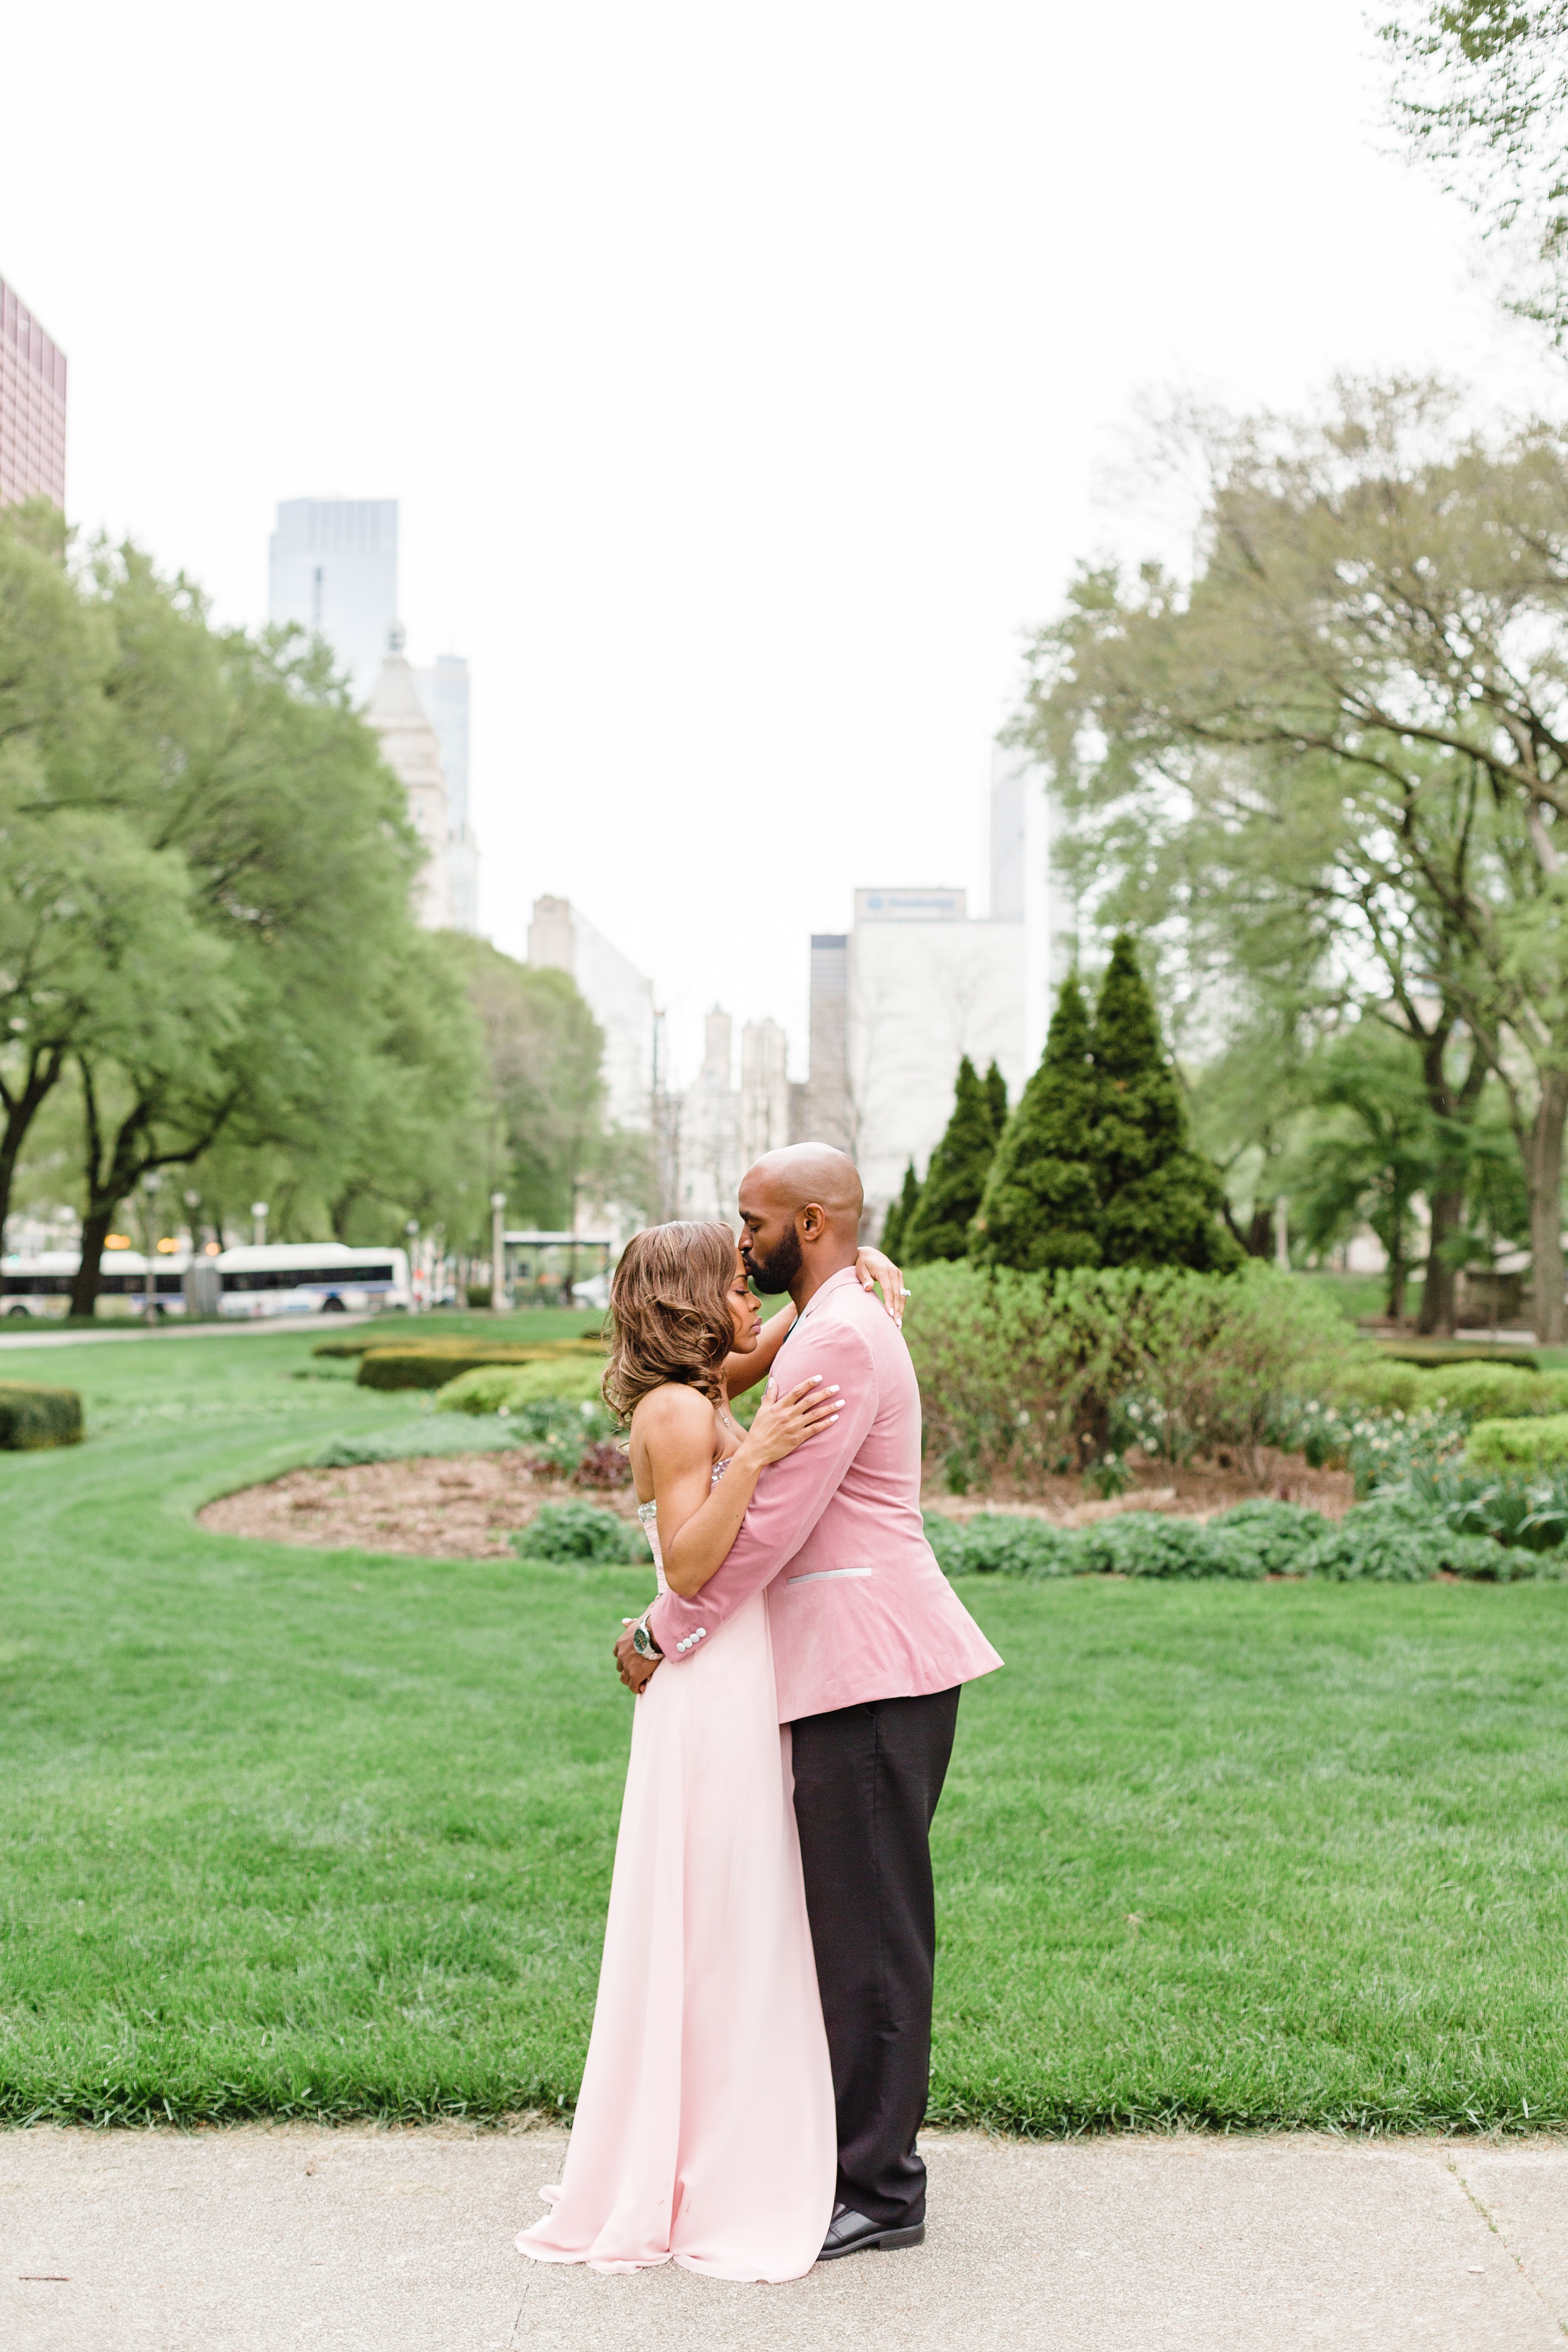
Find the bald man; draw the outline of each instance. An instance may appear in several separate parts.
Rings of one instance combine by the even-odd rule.
[[[616,1653],[634,1689],[659,1665],[691,1667],[715,1628],[765,1585],[781,1722],[792,1727],[795,1812],[837,2111],[839,2168],[833,2219],[821,2259],[918,2244],[924,2236],[926,2174],[915,2143],[927,2105],[935,1930],[929,1832],[952,1750],[961,1685],[1002,1664],[937,1566],[921,1519],[921,1398],[901,1333],[853,1272],[864,1195],[853,1161],[827,1145],[804,1144],[765,1155],[740,1186],[742,1256],[758,1291],[790,1294],[798,1316],[773,1366],[780,1392],[814,1374],[840,1387],[839,1420],[766,1471],[729,1557],[694,1600],[665,1593]]]

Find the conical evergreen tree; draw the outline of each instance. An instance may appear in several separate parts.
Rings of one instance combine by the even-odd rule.
[[[1137,964],[1131,938],[1119,934],[1098,998],[1093,1029],[1094,1111],[1088,1142],[1098,1197],[1101,1263],[1108,1265],[1183,1265],[1199,1270],[1227,1270],[1239,1261],[1241,1250],[1218,1219],[1223,1192],[1219,1171],[1189,1143],[1185,1109],[1179,1083],[1164,1052],[1153,1001]]]
[[[946,1130],[931,1160],[916,1209],[900,1236],[906,1262],[911,1266],[939,1259],[959,1259],[967,1254],[970,1223],[979,1206],[996,1142],[989,1099],[968,1055],[961,1060],[956,1084],[955,1107]]]
[[[889,1205],[885,1217],[879,1245],[886,1255],[897,1264],[901,1263],[900,1253],[904,1246],[904,1236],[920,1199],[921,1188],[911,1159],[908,1163],[901,1191]]]
[[[994,1133],[999,1143],[1007,1123],[1009,1108],[1005,1080],[996,1061],[993,1058],[984,1078],[984,1089],[991,1111]]]
[[[1032,1075],[1002,1136],[975,1223],[971,1255],[979,1262],[1036,1272],[1097,1265],[1100,1260],[1098,1202],[1089,1152],[1089,1131],[1095,1104],[1089,1013],[1076,978],[1070,974],[1061,986],[1041,1062]]]

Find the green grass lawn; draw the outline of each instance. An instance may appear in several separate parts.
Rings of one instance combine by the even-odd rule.
[[[210,1496],[305,1460],[329,1437],[370,1432],[473,1444],[475,1429],[415,1398],[364,1393],[310,1357],[319,1328],[227,1339],[162,1335],[128,1346],[5,1352],[4,1373],[79,1384],[92,1435],[79,1450],[0,1458],[0,2105],[5,2116],[121,2119],[497,2111],[572,2101],[585,2044],[630,1716],[607,1655],[620,1617],[647,1595],[644,1575],[285,1549],[204,1533],[191,1515]],[[1009,1664],[967,1695],[936,1843],[942,1916],[933,2111],[1035,2132],[1156,2120],[1369,2126],[1568,2125],[1568,1736],[1562,1700],[1568,1589],[969,1584],[963,1591]]]

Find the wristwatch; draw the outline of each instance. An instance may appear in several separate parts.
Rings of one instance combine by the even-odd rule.
[[[649,1662],[657,1662],[662,1658],[663,1654],[651,1633],[645,1618],[637,1622],[632,1633],[632,1646],[637,1655]]]

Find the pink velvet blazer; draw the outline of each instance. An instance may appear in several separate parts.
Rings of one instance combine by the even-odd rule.
[[[991,1672],[1003,1663],[952,1591],[924,1537],[920,1506],[921,1414],[919,1390],[905,1342],[880,1303],[845,1268],[816,1292],[775,1359],[773,1374],[782,1392],[813,1373],[839,1383],[845,1406],[838,1423],[764,1471],[729,1557],[694,1600],[664,1594],[648,1618],[668,1668],[690,1663],[725,1619],[765,1585],[781,1723],[879,1698],[935,1693]]]

